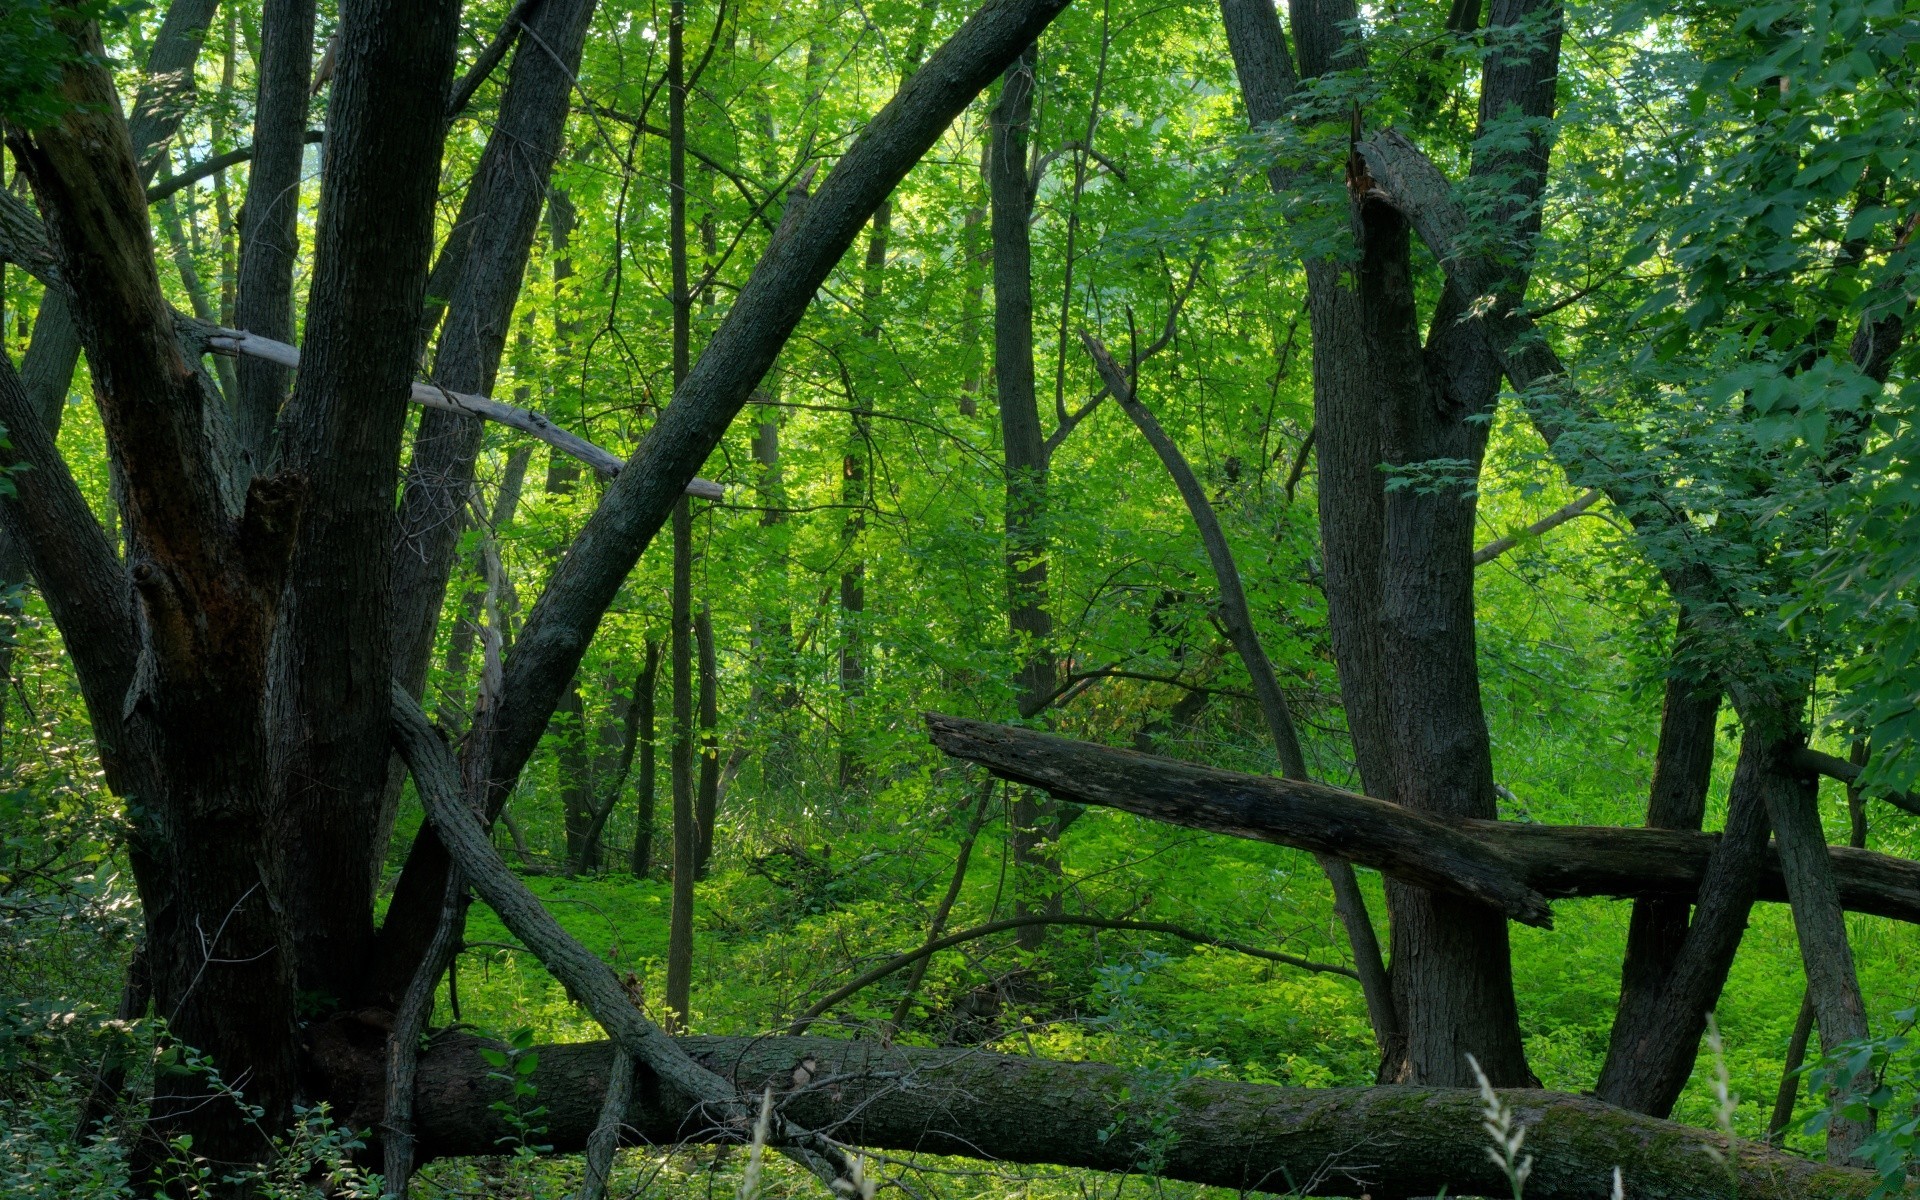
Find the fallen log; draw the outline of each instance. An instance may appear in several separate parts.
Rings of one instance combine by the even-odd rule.
[[[1482,1096],[1474,1090],[1408,1087],[1298,1088],[1163,1076],[1100,1063],[1063,1063],[963,1049],[905,1048],[819,1037],[688,1037],[677,1041],[696,1061],[750,1095],[771,1084],[784,1117],[855,1147],[1139,1173],[1155,1158],[1160,1178],[1259,1192],[1327,1196],[1503,1195],[1511,1190],[1487,1159]],[[1616,1108],[1592,1098],[1529,1089],[1500,1092],[1526,1130],[1526,1150],[1535,1160],[1526,1190],[1529,1200],[1605,1200],[1617,1166],[1633,1200],[1864,1200],[1877,1182],[1872,1173],[1818,1165],[1754,1142],[1737,1145],[1731,1172],[1708,1153],[1727,1150],[1723,1136]],[[503,1117],[514,1100],[479,1054],[489,1044],[469,1035],[442,1035],[421,1058],[415,1117],[421,1159],[494,1154],[516,1132]],[[597,1125],[613,1062],[613,1046],[602,1043],[542,1046],[530,1081],[545,1112],[541,1140],[560,1152],[578,1152]],[[741,1141],[747,1128],[711,1118],[641,1067],[622,1124],[628,1144]],[[383,1036],[350,1020],[323,1027],[315,1055],[332,1072],[329,1093],[337,1113],[355,1128],[379,1128],[379,1063],[365,1051]]]
[[[1331,787],[1225,771],[1003,725],[931,714],[926,717],[933,743],[949,755],[979,763],[1003,778],[1039,787],[1070,802],[1117,808],[1170,823],[1337,855],[1419,885],[1490,901],[1479,878],[1447,878],[1448,865],[1454,861],[1510,871],[1509,881],[1543,897],[1686,898],[1696,891],[1719,834],[1637,827],[1561,826],[1470,819],[1445,824],[1394,805]],[[1920,924],[1920,862],[1842,846],[1828,847],[1843,906],[1852,910]],[[1771,848],[1758,890],[1759,899],[1784,903],[1788,898],[1777,855]],[[1439,827],[1448,841],[1420,844],[1429,827]],[[1458,852],[1460,842],[1476,846],[1486,857]]]
[[[1544,896],[1525,881],[1523,869],[1498,849],[1430,816],[1314,782],[1243,775],[980,721],[930,714],[926,718],[935,745],[950,755],[979,762],[1001,777],[1036,787],[1073,802],[1111,805],[1168,822],[1259,840],[1275,841],[1358,863],[1433,890],[1465,895],[1499,907],[1522,923],[1551,927],[1551,911]]]

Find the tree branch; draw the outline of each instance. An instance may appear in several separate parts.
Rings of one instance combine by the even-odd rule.
[[[1217,946],[1253,957],[1294,966],[1311,972],[1336,974],[1358,979],[1353,969],[1220,938],[1171,923],[1068,914],[1032,914],[991,922],[931,940],[875,966],[807,1008],[792,1021],[787,1030],[788,1036],[803,1034],[815,1020],[841,1002],[883,978],[949,947],[1011,930],[1037,926],[1069,926],[1122,931],[1162,933],[1201,945]]]
[[[614,477],[627,464],[618,456],[552,423],[544,414],[481,396],[451,391],[428,383],[414,382],[409,399],[420,406],[489,420],[520,430],[586,464],[604,477]],[[182,320],[178,323],[191,327],[195,337],[214,353],[255,357],[298,369],[301,353],[293,346],[246,332]],[[696,478],[685,487],[686,494],[715,501],[724,497],[724,485]]]
[[[1688,897],[1697,891],[1720,834],[1640,827],[1553,826],[1507,821],[1460,820],[1444,824],[1405,808],[1326,786],[1237,773],[985,722],[928,714],[933,743],[950,755],[979,763],[1003,778],[1044,788],[1064,801],[1113,807],[1173,824],[1334,854],[1429,888],[1505,906],[1499,896],[1534,897]],[[1828,853],[1845,908],[1920,924],[1920,862],[1834,845]],[[1785,901],[1787,894],[1777,854],[1770,853],[1758,882],[1759,899]],[[1447,877],[1455,867],[1476,873],[1476,883]]]
[[[1472,562],[1476,567],[1492,561],[1519,545],[1523,541],[1537,537],[1584,514],[1603,497],[1603,492],[1596,488],[1587,491],[1573,501],[1528,526],[1520,533],[1501,537],[1474,551]]]

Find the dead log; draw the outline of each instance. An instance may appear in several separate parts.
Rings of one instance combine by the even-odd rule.
[[[981,763],[1003,778],[1036,787],[1073,802],[1108,805],[1169,822],[1333,855],[1433,890],[1468,896],[1500,908],[1522,923],[1551,927],[1551,912],[1545,897],[1526,881],[1523,868],[1496,847],[1445,822],[1399,806],[1313,782],[1244,775],[980,721],[929,714],[926,718],[934,744],[949,755]]]
[[[1565,826],[1472,820],[1443,823],[1397,806],[1327,786],[1242,774],[985,722],[928,714],[933,743],[950,755],[979,763],[1003,778],[1044,788],[1061,799],[1116,808],[1178,825],[1333,854],[1403,880],[1500,905],[1486,890],[1487,877],[1501,871],[1501,885],[1545,897],[1690,897],[1697,889],[1719,834],[1637,827]],[[1827,848],[1844,908],[1920,924],[1920,862],[1842,846]],[[1784,903],[1788,898],[1777,852],[1770,847],[1758,890],[1759,899]],[[1447,875],[1457,862],[1462,876]]]
[[[1124,1172],[1140,1172],[1147,1154],[1163,1156],[1156,1173],[1163,1178],[1258,1192],[1335,1196],[1506,1195],[1511,1189],[1487,1160],[1481,1096],[1473,1090],[1417,1087],[1291,1088],[1203,1079],[1181,1081],[1101,1063],[1062,1063],[955,1048],[911,1048],[817,1037],[686,1037],[676,1041],[692,1058],[748,1095],[771,1084],[783,1117],[859,1147]],[[1534,1166],[1526,1188],[1529,1200],[1605,1200],[1617,1166],[1634,1200],[1865,1200],[1877,1181],[1869,1172],[1827,1167],[1755,1143],[1737,1146],[1732,1173],[1709,1156],[1727,1145],[1716,1133],[1635,1114],[1587,1097],[1532,1090],[1501,1091],[1523,1125]],[[479,1055],[489,1044],[465,1035],[442,1035],[421,1058],[415,1113],[421,1159],[493,1154],[512,1132],[500,1114],[512,1108],[505,1086]],[[543,1140],[560,1152],[579,1152],[597,1125],[614,1058],[611,1043],[542,1046],[530,1080],[545,1111]],[[348,1019],[317,1030],[314,1058],[327,1073],[335,1111],[355,1127],[379,1129],[379,1032]],[[641,1067],[622,1124],[625,1141],[658,1145],[745,1140],[746,1126],[712,1118]],[[796,1067],[808,1063],[802,1086],[795,1088]]]

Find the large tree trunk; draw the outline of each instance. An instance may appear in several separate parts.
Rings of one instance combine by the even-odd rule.
[[[912,1048],[817,1037],[687,1037],[678,1045],[751,1095],[771,1084],[784,1114],[859,1147],[1134,1173],[1150,1166],[1155,1177],[1244,1191],[1323,1196],[1505,1195],[1511,1187],[1487,1160],[1480,1093],[1469,1088],[1290,1088],[1207,1080],[1144,1086],[1140,1072],[1107,1064],[1053,1062],[972,1050]],[[1518,1089],[1500,1094],[1524,1126],[1534,1166],[1525,1191],[1530,1200],[1606,1200],[1616,1166],[1635,1200],[1864,1200],[1877,1181],[1870,1173],[1827,1167],[1757,1145],[1739,1145],[1730,1171],[1707,1153],[1726,1149],[1719,1135],[1626,1112],[1589,1098]],[[465,1035],[439,1037],[421,1060],[416,1119],[423,1158],[491,1154],[512,1131],[501,1117],[508,1095],[478,1053],[491,1044]],[[596,1124],[614,1058],[611,1045],[600,1043],[541,1047],[531,1082],[547,1109],[545,1139],[561,1152],[579,1151]],[[721,1128],[642,1068],[622,1121],[624,1141],[656,1145],[713,1139]],[[343,1119],[378,1128],[377,1062],[356,1044],[373,1041],[367,1030],[333,1025],[320,1038],[320,1058],[334,1071],[330,1093]],[[792,1092],[795,1064],[809,1060],[825,1085]]]
[[[144,765],[132,849],[153,956],[155,1009],[168,1017],[170,1036],[210,1057],[229,1076],[245,1077],[265,1128],[284,1128],[296,1089],[292,963],[269,865],[266,741],[267,648],[302,491],[287,478],[258,483],[237,512],[206,423],[218,401],[180,355],[155,270],[143,188],[96,28],[61,14],[78,53],[62,72],[62,93],[70,105],[61,121],[27,134],[12,129],[8,141],[34,188],[60,268],[74,289],[73,316],[90,361],[102,419],[120,471],[142,635],[138,681],[123,710],[125,745]],[[262,1149],[259,1127],[197,1075],[156,1096],[150,1111],[162,1134],[192,1133],[196,1152],[222,1162],[249,1160]]]
[[[344,8],[330,106],[311,292],[299,375],[278,432],[282,468],[303,478],[309,491],[274,645],[270,724],[283,907],[294,929],[297,983],[327,1003],[346,1003],[362,984],[372,942],[373,877],[341,866],[372,861],[387,773],[388,682],[391,678],[389,559],[367,551],[391,536],[398,459],[413,377],[418,317],[425,292],[444,128],[440,118],[453,69],[458,0],[361,0]]]

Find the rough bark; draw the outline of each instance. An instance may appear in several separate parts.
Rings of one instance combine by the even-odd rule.
[[[293,272],[298,252],[299,191],[309,104],[315,19],[315,0],[267,0],[262,11],[260,55],[248,193],[243,209],[239,273],[234,318],[241,327],[279,341],[294,342]],[[265,470],[271,458],[276,421],[288,390],[289,372],[269,362],[249,361],[238,364],[236,410],[242,443],[258,469]]]
[[[1527,923],[1546,924],[1545,897],[1595,896],[1689,898],[1700,892],[1726,835],[1633,827],[1563,826],[1480,820],[1440,821],[1391,804],[1323,785],[1235,773],[1012,727],[929,714],[933,740],[944,752],[979,763],[1003,778],[1045,788],[1074,803],[1103,805],[1180,825],[1338,855],[1414,883],[1499,907]],[[1920,923],[1920,862],[1844,847],[1828,848],[1842,904],[1849,910]],[[1777,902],[1787,898],[1785,876],[1763,840],[1755,898]]]
[[[220,402],[180,353],[155,269],[142,182],[96,28],[79,25],[70,12],[57,17],[81,54],[62,71],[62,91],[70,106],[61,121],[28,134],[11,130],[8,141],[33,186],[61,272],[74,288],[73,317],[89,359],[108,444],[119,470],[142,633],[137,682],[123,712],[130,757],[142,758],[148,771],[132,847],[153,956],[155,1001],[173,1036],[226,1064],[244,1064],[264,1128],[284,1128],[295,1093],[293,988],[283,918],[271,901],[275,881],[266,874],[266,651],[302,493],[292,480],[262,480],[235,509],[208,417]],[[154,1101],[150,1115],[161,1134],[192,1133],[197,1151],[216,1161],[245,1161],[261,1150],[259,1127],[195,1078]],[[238,994],[254,1001],[240,1012],[230,1002]]]
[[[283,468],[304,478],[309,492],[274,646],[270,723],[274,743],[275,835],[284,874],[280,898],[295,933],[299,987],[334,1002],[346,1002],[362,982],[373,933],[373,880],[369,872],[341,870],[342,864],[372,862],[387,771],[388,683],[392,676],[389,561],[367,551],[391,539],[396,478],[431,246],[444,127],[439,119],[453,66],[458,0],[358,0],[343,6],[329,118],[302,367],[277,432]]]
[[[1595,1091],[1603,1100],[1661,1117],[1670,1111],[1691,1073],[1707,1016],[1716,1004],[1746,925],[1760,877],[1767,868],[1767,790],[1781,783],[1769,768],[1763,740],[1750,733],[1744,737],[1729,797],[1729,811],[1725,828],[1701,878],[1694,917],[1656,992],[1646,983],[1633,1013],[1621,1012]],[[1784,886],[1776,883],[1775,899],[1784,894]]]
[[[921,1049],[819,1037],[689,1038],[676,1044],[750,1094],[772,1085],[779,1112],[870,1149],[988,1158],[1007,1163],[1048,1163],[1125,1173],[1141,1170],[1142,1141],[1156,1128],[1169,1128],[1160,1177],[1239,1190],[1390,1199],[1436,1193],[1505,1195],[1511,1188],[1486,1159],[1481,1096],[1471,1088],[1285,1088],[1204,1079],[1151,1087],[1152,1075],[1106,1064],[1052,1062],[966,1049]],[[1704,1151],[1726,1149],[1720,1135],[1621,1111],[1591,1098],[1515,1089],[1500,1094],[1525,1126],[1534,1167],[1526,1189],[1529,1200],[1606,1200],[1616,1165],[1635,1200],[1863,1200],[1877,1183],[1871,1173],[1828,1167],[1751,1143],[1738,1146],[1731,1174]],[[491,1044],[456,1033],[437,1040],[422,1060],[416,1113],[421,1157],[490,1154],[510,1131],[492,1104],[507,1097],[478,1054]],[[604,1042],[541,1047],[532,1082],[548,1111],[546,1137],[560,1152],[580,1149],[597,1123],[614,1051]],[[629,1143],[742,1141],[747,1128],[731,1128],[685,1102],[643,1067],[622,1123]],[[346,1029],[329,1045],[337,1110],[360,1125],[375,1124],[377,1095],[364,1090],[369,1073]],[[793,1066],[812,1058],[818,1065],[812,1087],[792,1089]]]
[[[1568,437],[1567,413],[1583,411],[1582,398],[1557,356],[1523,313],[1497,303],[1471,323],[1518,392],[1525,396],[1532,422],[1573,483],[1601,486],[1636,530],[1655,539],[1680,533],[1679,551],[1653,554],[1671,591],[1709,640],[1727,695],[1750,733],[1757,731],[1770,740],[1765,754],[1780,782],[1765,798],[1779,823],[1788,882],[1794,890],[1795,921],[1814,937],[1802,937],[1803,958],[1819,1010],[1836,1025],[1820,1027],[1825,1048],[1866,1036],[1864,1010],[1831,874],[1812,791],[1794,780],[1793,758],[1805,747],[1800,718],[1808,665],[1784,660],[1753,640],[1725,595],[1711,563],[1688,548],[1687,516],[1672,504],[1658,502],[1662,486],[1638,480],[1631,483],[1592,458],[1579,437]],[[1360,147],[1377,192],[1407,217],[1447,271],[1449,293],[1463,299],[1498,290],[1503,273],[1498,260],[1461,250],[1473,227],[1436,166],[1402,137],[1388,131]],[[1850,1154],[1866,1133],[1851,1121],[1831,1126],[1828,1139],[1837,1153]]]
[[[494,783],[488,811],[496,811],[531,753],[609,604],[699,468],[773,362],[814,295],[876,207],[975,95],[1063,9],[1066,0],[989,0],[915,73],[848,149],[816,193],[793,207],[714,336],[630,461],[645,468],[622,471],[559,566],[521,632],[507,666],[506,701],[486,776]],[[395,930],[390,958],[411,963],[428,937],[448,858],[432,837],[417,841],[388,912],[388,926]]]
[[[1716,726],[1721,700],[1717,687],[1700,682],[1676,663],[1667,680],[1660,731],[1648,801],[1647,827],[1697,832],[1702,826],[1717,737]],[[1683,899],[1649,898],[1635,901],[1629,924],[1621,974],[1620,994],[1602,1078],[1616,1076],[1619,1070],[1609,1060],[1623,1050],[1657,1005],[1687,937],[1690,905]],[[1677,636],[1676,658],[1685,644],[1685,625]]]

